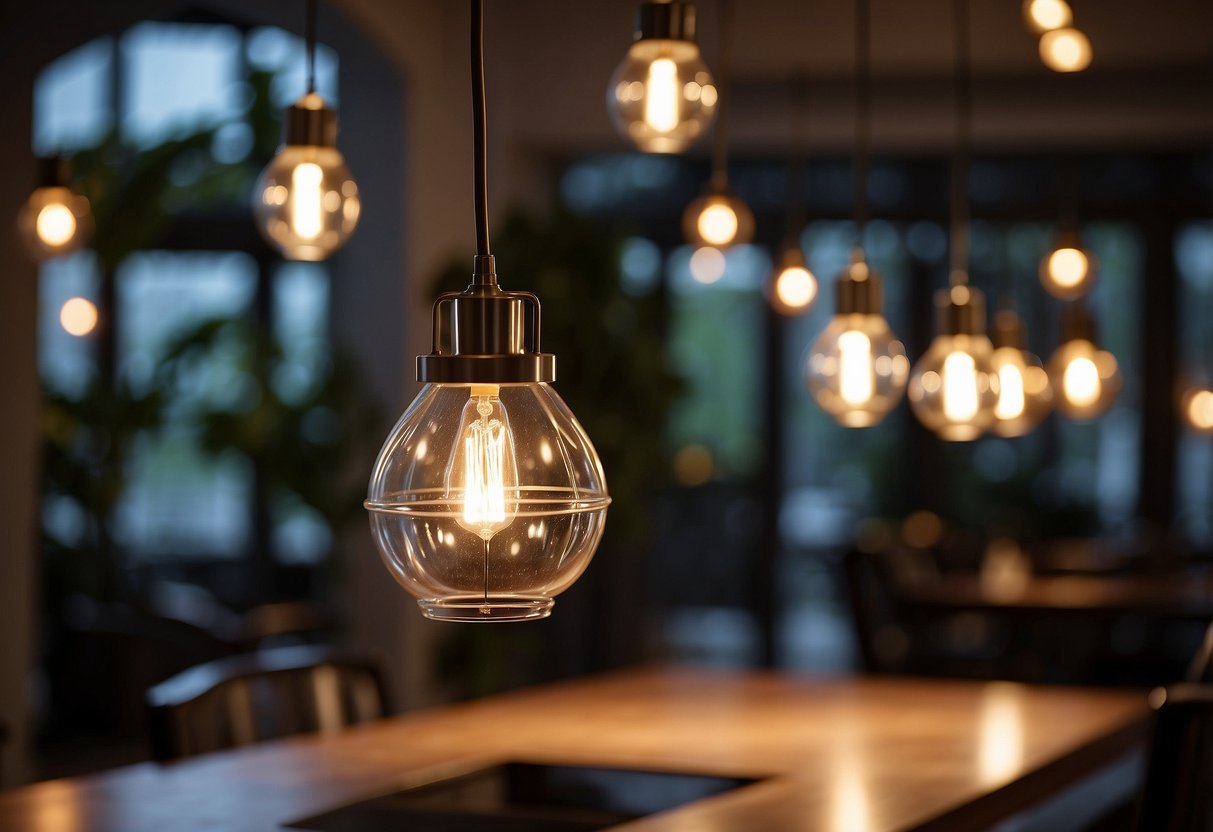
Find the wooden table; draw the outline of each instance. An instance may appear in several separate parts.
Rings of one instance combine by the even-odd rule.
[[[771,779],[626,825],[628,832],[789,832],[796,830],[980,829],[1059,790],[1140,746],[1146,732],[1148,707],[1140,693],[1022,686],[1005,683],[867,678],[820,679],[776,674],[647,669],[579,680],[408,715],[331,735],[292,739],[168,764],[145,763],[89,777],[44,782],[0,794],[0,829],[27,832],[210,830],[273,830],[283,823],[481,761],[517,760],[643,768]]]

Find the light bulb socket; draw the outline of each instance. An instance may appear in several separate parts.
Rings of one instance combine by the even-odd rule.
[[[637,10],[634,40],[680,40],[694,43],[696,39],[696,11],[693,4],[676,0],[670,2],[646,2],[641,4]]]
[[[303,145],[323,147],[337,147],[337,115],[335,110],[327,105],[319,94],[312,92],[302,97],[285,111],[283,123],[283,144],[288,145]]]
[[[1075,301],[1063,306],[1061,314],[1061,334],[1063,343],[1075,340],[1085,340],[1092,343],[1096,343],[1097,331],[1094,315],[1086,304],[1079,301]]]
[[[1002,348],[1010,348],[1022,351],[1026,350],[1026,328],[1022,319],[1012,309],[1003,309],[995,314],[992,328],[991,341],[995,349]]]
[[[986,307],[984,294],[979,289],[963,284],[959,284],[937,293],[936,298],[938,331],[940,335],[984,335],[986,331]]]
[[[43,157],[38,160],[38,171],[37,188],[67,187],[71,179],[72,169],[70,159],[62,155],[53,155],[48,157]]]
[[[851,264],[840,273],[836,281],[836,315],[842,315],[883,315],[883,286],[880,274],[868,266],[860,251],[853,255]]]
[[[463,291],[443,293],[434,303],[432,349],[430,354],[417,357],[417,380],[421,382],[464,384],[550,383],[555,381],[555,355],[540,351],[540,304],[535,295],[525,292],[505,292],[497,286],[494,261],[491,256],[477,256],[472,283]]]

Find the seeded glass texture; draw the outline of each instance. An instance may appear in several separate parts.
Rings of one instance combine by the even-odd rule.
[[[361,210],[358,187],[337,148],[311,145],[285,145],[271,161],[259,178],[254,191],[253,206],[257,225],[264,237],[288,259],[306,261],[326,260],[347,241],[357,226]]]
[[[523,620],[548,616],[556,596],[573,583],[587,567],[602,535],[609,499],[599,459],[588,437],[554,389],[547,383],[484,385],[427,384],[389,435],[374,466],[367,502],[373,535],[384,561],[398,582],[415,597],[427,617],[444,620],[475,621]]]
[[[707,130],[716,114],[718,99],[717,89],[695,43],[690,41],[665,39],[646,39],[634,42],[613,75],[607,93],[607,109],[618,132],[642,151],[657,153],[678,153],[688,148]]]

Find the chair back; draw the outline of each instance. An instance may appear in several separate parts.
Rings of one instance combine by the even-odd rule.
[[[390,713],[389,699],[382,669],[373,657],[325,646],[308,645],[270,649],[221,659],[190,668],[148,689],[145,696],[154,758],[162,760],[204,753],[300,733],[333,731],[360,722],[384,717]]]
[[[1155,691],[1150,697],[1156,712],[1137,827],[1140,832],[1207,832],[1213,828],[1213,686],[1181,684]]]

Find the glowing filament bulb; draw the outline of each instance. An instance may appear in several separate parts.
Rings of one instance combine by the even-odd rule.
[[[860,331],[851,330],[839,335],[840,372],[839,379],[839,395],[849,405],[858,406],[866,404],[872,397],[874,390],[874,382],[872,374],[872,359],[871,342],[868,336]]]
[[[979,394],[975,360],[972,355],[959,351],[952,351],[945,359],[942,371],[944,414],[948,421],[955,423],[969,422],[978,414]]]
[[[1094,404],[1099,399],[1101,392],[1101,383],[1098,369],[1093,361],[1088,358],[1080,356],[1071,361],[1065,368],[1063,375],[1063,392],[1068,402],[1077,407],[1088,407]]]
[[[717,202],[707,205],[698,217],[697,228],[700,236],[707,244],[715,246],[724,246],[732,242],[737,234],[739,222],[736,213],[729,205]]]
[[[999,396],[995,409],[996,418],[1005,420],[1016,418],[1023,414],[1025,407],[1024,382],[1023,375],[1019,367],[1009,363],[1005,363],[998,370],[999,386]]]
[[[679,95],[680,87],[677,76],[677,66],[674,61],[667,58],[658,58],[650,64],[646,81],[646,96],[644,106],[644,122],[656,132],[666,133],[675,129],[679,122]]]
[[[46,205],[38,212],[35,223],[36,235],[48,246],[61,246],[67,243],[76,233],[77,224],[76,219],[71,210],[65,205],[59,202],[53,202]]]
[[[517,511],[518,493],[518,477],[514,445],[507,414],[498,396],[499,388],[492,385],[471,387],[471,395],[461,417],[460,430],[461,442],[456,448],[448,473],[448,491],[455,500],[462,502],[457,520],[459,525],[487,541],[512,522]]]
[[[291,179],[292,205],[292,227],[296,236],[306,239],[315,239],[321,232],[324,221],[324,215],[322,203],[322,191],[323,171],[316,163],[306,162],[295,166]]]

